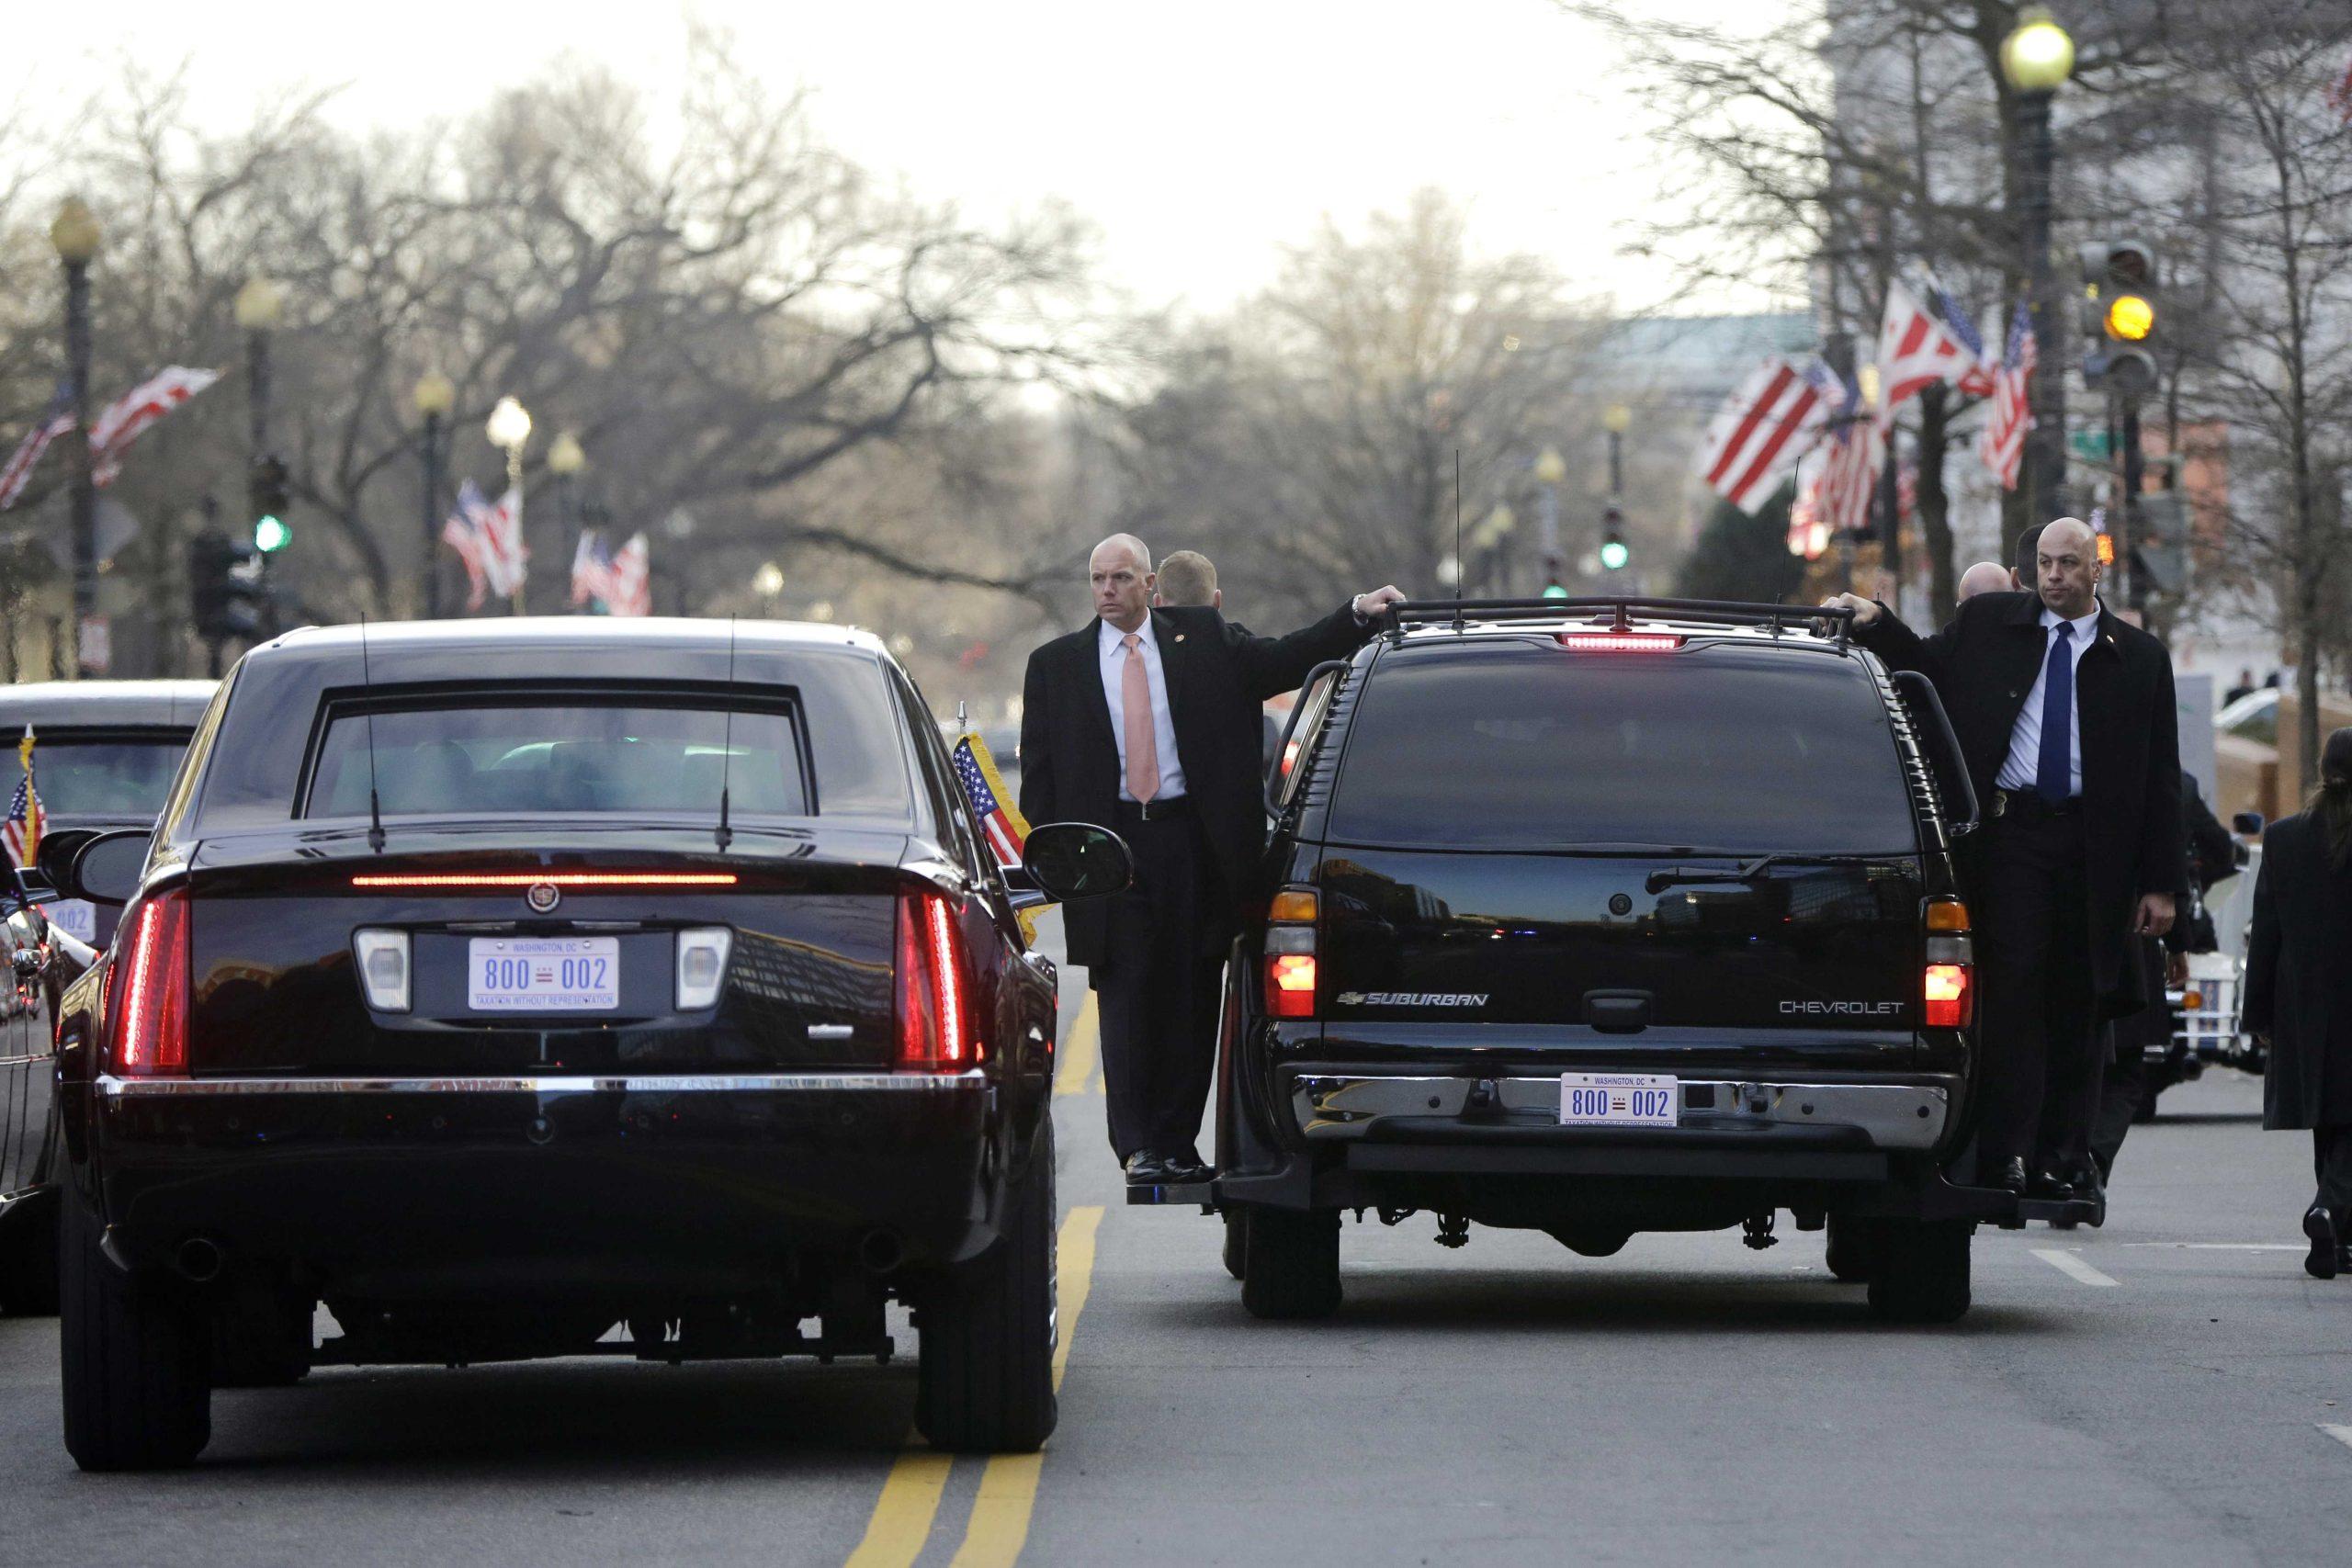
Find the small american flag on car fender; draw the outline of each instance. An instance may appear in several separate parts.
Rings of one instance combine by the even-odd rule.
[[[1009,796],[985,742],[978,735],[967,733],[957,739],[952,752],[956,773],[999,865],[1020,866],[1029,826]]]
[[[0,827],[0,850],[11,868],[31,869],[38,852],[45,819],[33,778],[33,752],[36,740],[28,725],[18,750],[23,774],[14,795],[7,818]]]

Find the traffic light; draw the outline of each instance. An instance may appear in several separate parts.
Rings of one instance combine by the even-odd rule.
[[[2137,239],[2110,239],[2085,243],[2078,251],[2084,288],[2080,324],[2086,341],[2084,368],[2086,387],[2136,400],[2154,390],[2159,371],[2154,350],[2161,345],[2164,322],[2158,261],[2154,248]]]
[[[288,506],[287,465],[280,458],[266,455],[254,460],[249,471],[249,493],[254,521],[253,547],[266,555],[281,548],[290,542],[291,531],[287,520]]]
[[[1564,599],[1569,596],[1568,589],[1564,584],[1564,565],[1562,558],[1556,550],[1546,553],[1544,558],[1545,583],[1541,595],[1546,599]]]
[[[192,617],[199,636],[209,641],[255,638],[264,627],[268,592],[262,581],[262,558],[254,547],[234,541],[216,530],[209,530],[191,538],[187,547]]]
[[[1623,569],[1629,561],[1630,552],[1624,535],[1624,521],[1622,510],[1611,504],[1604,512],[1601,543],[1599,553],[1600,562],[1604,569],[1612,573]]]

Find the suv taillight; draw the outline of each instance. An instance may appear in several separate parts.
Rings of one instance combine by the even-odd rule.
[[[129,916],[116,964],[107,1032],[107,1057],[113,1072],[126,1076],[183,1076],[187,1075],[190,958],[188,904],[186,891],[173,888],[144,900]]]
[[[1973,944],[1970,916],[1963,903],[1955,897],[1941,897],[1930,899],[1927,906],[1923,997],[1926,1026],[1935,1028],[1965,1028],[1973,1021]]]
[[[981,1051],[972,1021],[971,987],[956,919],[946,897],[934,892],[902,895],[899,905],[896,977],[896,1004],[899,1044],[897,1066],[903,1070],[929,1071],[959,1070],[977,1065]]]
[[[1270,907],[1264,950],[1264,1003],[1270,1016],[1279,1019],[1308,1019],[1317,1016],[1318,894],[1313,888],[1286,888],[1275,894]]]

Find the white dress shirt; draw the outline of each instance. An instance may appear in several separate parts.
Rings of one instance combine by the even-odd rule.
[[[1136,634],[1148,677],[1155,749],[1160,779],[1154,799],[1164,801],[1185,795],[1187,787],[1173,728],[1160,653],[1148,614]],[[1119,799],[1132,804],[1136,798],[1125,784],[1127,737],[1124,710],[1124,673],[1127,656],[1123,633],[1105,620],[1099,625],[1099,665],[1120,764]]]
[[[2040,622],[2044,644],[2035,677],[2014,726],[2008,753],[1995,781],[2002,790],[2030,790],[2038,780],[2042,717],[2052,632],[2061,618],[2045,605]],[[2079,796],[2082,791],[2082,757],[2080,735],[2081,692],[2076,679],[2069,705],[2069,796]],[[2078,677],[2080,660],[2096,637],[2100,611],[2096,600],[2092,612],[2070,622],[2069,646],[2075,671]]]

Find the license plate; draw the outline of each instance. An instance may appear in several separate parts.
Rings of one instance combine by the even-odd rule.
[[[43,912],[50,924],[72,935],[85,943],[94,943],[96,925],[95,907],[87,901],[75,899],[59,901],[46,906]]]
[[[1673,1127],[1679,1125],[1679,1081],[1671,1075],[1564,1073],[1561,1077],[1561,1125]]]
[[[469,940],[469,1004],[476,1011],[560,1012],[616,1010],[618,1005],[618,938],[477,938]]]

